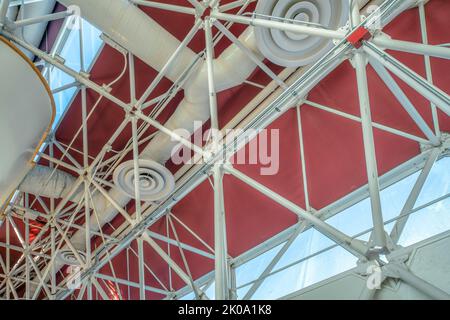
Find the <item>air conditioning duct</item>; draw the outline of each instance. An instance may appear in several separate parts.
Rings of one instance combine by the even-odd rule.
[[[282,21],[307,25],[335,30],[345,25],[348,20],[349,12],[349,0],[307,0],[303,1],[291,0],[267,0],[258,2],[255,13],[257,18],[264,18],[270,16],[269,20]],[[333,44],[331,40],[313,36],[304,35],[286,31],[261,27],[256,27],[255,31],[258,47],[265,57],[274,63],[280,65],[287,67],[298,67],[307,65],[316,61],[328,51],[332,48]]]

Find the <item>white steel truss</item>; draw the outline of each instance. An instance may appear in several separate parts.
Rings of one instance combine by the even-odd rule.
[[[192,6],[181,6],[138,0],[131,1],[136,4],[196,16],[194,26],[141,97],[136,96],[134,58],[131,52],[123,58],[130,67],[130,104],[111,94],[107,88],[90,80],[82,58],[80,73],[71,69],[52,54],[47,54],[14,35],[12,29],[35,23],[64,18],[67,12],[16,22],[13,26],[5,23],[5,9],[18,3],[4,0],[0,9],[1,34],[74,79],[74,83],[55,91],[77,86],[81,93],[83,123],[69,145],[64,145],[53,136],[47,141],[51,154],[39,153],[40,157],[49,161],[51,168],[65,167],[79,175],[69,194],[56,205],[52,199],[48,208],[38,196],[35,201],[44,208],[43,212],[32,212],[28,194],[19,194],[10,202],[5,219],[6,242],[0,244],[6,251],[5,259],[0,256],[0,266],[3,270],[0,282],[0,296],[6,299],[64,299],[68,297],[94,299],[93,287],[101,299],[110,299],[101,283],[111,280],[122,300],[120,285],[139,289],[140,299],[145,299],[147,292],[160,294],[169,299],[176,299],[192,291],[198,299],[208,299],[204,286],[215,282],[216,299],[236,299],[235,268],[281,243],[286,243],[258,279],[251,282],[251,288],[243,299],[250,299],[265,278],[273,274],[274,267],[300,233],[313,227],[335,242],[334,246],[341,246],[366,263],[380,262],[380,255],[392,255],[398,249],[397,242],[416,201],[433,164],[449,150],[450,138],[438,128],[437,109],[450,116],[450,96],[432,84],[430,57],[450,59],[450,48],[428,44],[423,1],[418,1],[423,40],[421,44],[389,39],[378,30],[371,39],[362,41],[358,50],[347,39],[357,28],[368,28],[377,16],[385,24],[410,6],[412,1],[386,0],[375,14],[362,18],[355,0],[350,19],[354,28],[347,30],[329,30],[307,25],[298,25],[241,14],[252,1],[237,1],[224,5],[217,1],[188,1]],[[254,60],[258,60],[227,30],[234,23],[282,30],[336,40],[336,46],[302,74],[275,74],[261,62],[256,63],[274,81],[269,85],[278,95],[269,105],[255,113],[244,114],[244,130],[233,138],[233,144],[212,140],[208,146],[201,148],[156,121],[157,114],[148,117],[142,111],[151,105],[166,106],[179,89],[169,91],[149,104],[145,102],[177,58],[179,53],[201,29],[205,32],[206,48],[193,63],[205,58],[207,65],[212,128],[219,129],[213,66],[214,46],[224,35]],[[305,104],[362,123],[368,185],[321,211],[310,207],[301,124],[301,107]],[[247,131],[265,128],[293,105],[297,108],[300,146],[306,207],[302,208],[224,162],[248,141]],[[142,137],[150,125],[197,153],[209,157],[205,164],[184,168],[170,197],[159,203],[141,203],[137,184],[135,213],[130,214],[104,190],[112,184],[107,178],[124,157],[132,152],[136,177],[139,169],[139,146],[153,137]],[[300,222],[262,244],[235,258],[228,256],[222,178],[224,173],[232,175],[297,215]],[[351,59],[356,70],[361,118],[307,100],[307,93],[321,80],[347,59]],[[366,59],[422,131],[426,139],[372,121],[366,74]],[[214,248],[212,248],[187,225],[171,213],[171,208],[211,175],[214,192]],[[379,177],[374,149],[373,127],[420,143],[424,148],[422,154],[384,176]],[[367,243],[350,236],[331,226],[324,220],[365,196],[370,196],[373,218],[371,240]],[[88,153],[89,134],[86,123],[101,99],[107,99],[127,114],[99,153],[94,156]],[[389,236],[386,232],[380,202],[380,189],[417,170],[421,172]],[[100,193],[124,216],[125,222],[109,235],[93,231],[89,223],[91,215],[98,216],[92,195]],[[433,298],[448,299],[449,295],[410,272],[403,263],[393,260],[383,264],[386,274],[392,274]],[[169,275],[177,274],[186,284],[185,288],[174,291],[171,279],[167,287],[145,262],[144,245],[152,247],[167,264]],[[67,285],[72,280],[55,267],[57,258],[63,246],[67,246],[80,265],[81,288],[76,297]],[[392,77],[390,71],[428,100],[433,111],[434,132],[426,123]],[[139,275],[139,282],[115,277],[113,258],[124,251],[138,259],[138,270],[128,270]],[[387,53],[384,48],[423,55],[427,73],[426,80]],[[186,251],[215,260],[215,270],[199,279],[194,279],[185,256]],[[132,135],[126,148],[108,160],[104,160],[114,142],[129,124],[132,128]],[[85,229],[86,250],[82,254],[71,244],[70,229]],[[43,217],[47,221],[35,238],[30,242],[29,217],[25,213]],[[201,242],[202,248],[181,243],[176,228],[182,228]],[[83,142],[82,150],[74,150],[83,155],[83,162],[79,163],[69,155],[69,150],[73,151],[72,143],[80,134]],[[167,219],[167,235],[152,233],[147,229],[159,219]],[[99,99],[88,114],[86,89],[99,93]],[[170,246],[178,247],[184,265],[180,266],[171,257]],[[76,204],[66,205],[80,186],[84,188],[83,195]],[[146,285],[145,279],[150,274],[161,286],[157,288]],[[25,220],[25,235],[21,232],[14,221],[15,217]],[[100,236],[102,243],[94,248],[90,246],[92,235]],[[18,251],[22,256],[11,266],[11,251]],[[105,275],[99,271],[105,266],[109,266],[114,276]],[[219,37],[212,37],[213,25],[220,31]],[[19,240],[21,247],[10,244],[13,236]],[[53,157],[55,147],[64,154],[58,158]],[[242,8],[238,14],[227,14],[233,8]],[[155,240],[164,242],[169,250],[164,250]],[[178,88],[187,77],[183,77],[173,86]],[[137,252],[129,245],[135,240],[137,244]],[[17,290],[25,284],[23,296]],[[79,40],[82,45],[83,31],[81,27]],[[373,297],[373,291],[367,293],[366,298]],[[205,148],[214,151],[211,157]],[[138,120],[144,123],[139,128]]]

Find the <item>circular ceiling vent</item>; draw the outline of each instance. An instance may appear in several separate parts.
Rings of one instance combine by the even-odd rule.
[[[81,265],[80,262],[72,251],[73,250],[67,249],[63,249],[59,251],[58,258],[61,262],[67,265],[77,266]],[[78,254],[84,262],[86,257],[84,252],[78,250]]]
[[[257,43],[259,49],[267,59],[276,64],[287,67],[297,67],[307,65],[313,63],[334,46],[331,40],[315,36],[310,36],[276,29],[272,29],[261,27],[255,27],[255,32]],[[348,0],[306,0],[302,1],[296,0],[259,0],[255,12],[260,15],[277,17],[296,21],[296,23],[314,26],[320,25],[330,29],[336,30],[340,27],[346,24],[349,14],[349,7]],[[279,19],[269,18],[275,21],[280,21]]]
[[[139,174],[140,196],[142,200],[149,201],[154,201],[162,199],[168,195],[174,190],[175,184],[174,177],[170,171],[162,165],[156,162],[149,160],[139,160]],[[113,178],[116,186],[123,192],[131,198],[135,198],[135,186],[134,163],[133,161],[127,161],[118,166],[114,172]]]

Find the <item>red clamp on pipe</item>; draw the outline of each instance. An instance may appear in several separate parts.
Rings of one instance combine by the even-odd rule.
[[[369,40],[372,36],[372,35],[369,30],[363,27],[360,27],[355,30],[347,37],[347,41],[353,45],[356,49],[360,48],[362,45],[362,41],[367,40]]]

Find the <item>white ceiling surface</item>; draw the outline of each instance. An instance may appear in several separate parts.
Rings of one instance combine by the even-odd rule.
[[[0,204],[4,204],[31,167],[31,158],[40,141],[51,123],[53,111],[51,98],[39,76],[27,61],[4,42],[0,40],[0,150]]]

